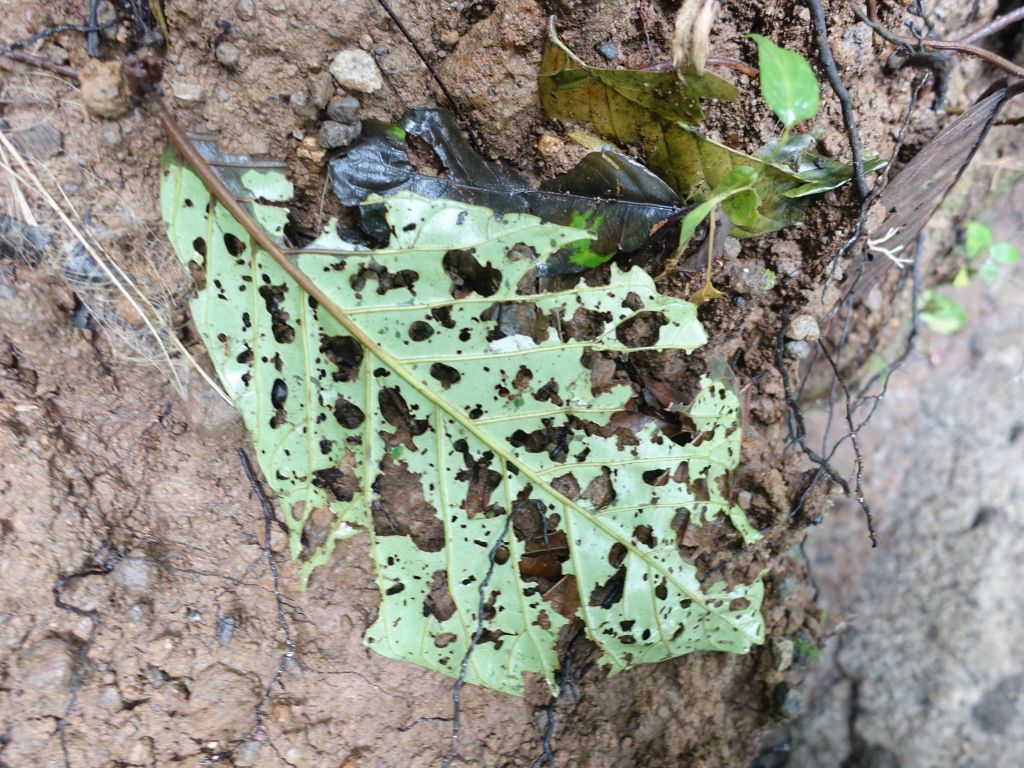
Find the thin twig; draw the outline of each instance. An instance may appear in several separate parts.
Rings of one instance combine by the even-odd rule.
[[[468,120],[462,112],[457,101],[430,61],[422,51],[414,38],[397,15],[385,0],[377,0],[378,3],[396,25],[401,33],[409,43],[430,74],[432,78],[442,91],[452,109],[462,122],[468,124]]]
[[[1024,19],[1024,5],[1012,11],[997,17],[982,27],[967,35],[959,40],[963,43],[974,43],[999,31],[1008,26]]]
[[[819,53],[830,84],[840,103],[852,154],[855,185],[861,199],[866,199],[870,192],[864,169],[863,150],[859,135],[855,116],[850,95],[839,73],[831,50],[824,11],[820,0],[805,0],[810,9],[816,31]]]
[[[881,24],[869,18],[863,9],[854,4],[850,4],[852,9],[859,19],[870,27],[888,42],[914,49],[918,46],[934,50],[946,50],[960,53],[982,59],[1011,75],[1018,78],[1024,78],[1024,68],[988,50],[959,41],[947,41],[924,38],[916,40],[899,36]]]

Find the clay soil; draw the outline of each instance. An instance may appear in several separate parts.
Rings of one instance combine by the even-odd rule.
[[[437,766],[452,733],[452,681],[409,664],[382,659],[361,645],[379,599],[362,538],[347,542],[302,593],[278,523],[266,520],[236,452],[249,446],[240,421],[193,370],[176,361],[177,384],[141,330],[137,317],[96,282],[67,279],[70,246],[59,233],[39,265],[0,256],[0,766],[205,766]],[[548,694],[535,680],[522,700],[470,686],[462,690],[461,735],[453,766],[525,766],[543,755],[549,765],[598,768],[743,766],[772,744],[772,726],[800,711],[798,683],[811,656],[794,651],[793,637],[812,647],[826,629],[797,549],[805,527],[828,506],[824,487],[810,493],[797,517],[789,514],[813,474],[798,452],[786,448],[781,377],[773,364],[782,308],[822,316],[835,295],[822,293],[824,268],[855,220],[859,207],[847,189],[809,210],[804,224],[750,243],[723,268],[730,297],[702,308],[715,355],[732,360],[747,399],[743,467],[735,481],[766,540],[740,555],[734,541],[708,548],[702,567],[734,580],[768,569],[767,643],[746,656],[700,654],[608,678],[580,648],[574,680],[557,704],[547,752]],[[410,47],[375,2],[166,0],[171,49],[163,56],[167,102],[187,129],[216,131],[226,149],[285,159],[298,188],[297,224],[310,228],[334,207],[324,191],[324,171],[296,155],[300,140],[318,127],[289,104],[292,93],[313,90],[335,52],[356,46],[372,51],[388,82],[383,91],[362,98],[362,117],[398,118],[405,107],[436,103],[438,95]],[[567,43],[597,65],[596,45],[615,42],[620,65],[643,66],[665,56],[672,9],[642,0],[482,0],[472,3],[402,0],[393,7],[459,99],[477,136],[492,156],[540,179],[568,161],[534,149],[542,133],[560,133],[537,108],[535,79],[547,14],[554,13]],[[203,359],[183,307],[192,285],[160,233],[157,168],[164,141],[153,116],[143,105],[112,121],[88,113],[72,80],[4,60],[0,65],[0,115],[12,137],[49,125],[61,137],[30,152],[43,179],[63,189],[91,232],[147,290],[191,352]],[[844,14],[831,19],[837,61],[853,91],[865,144],[886,157],[903,116],[913,72],[882,73],[882,47]],[[816,58],[809,18],[803,6],[773,1],[730,3],[713,34],[716,53],[753,61],[751,45],[738,34],[754,30]],[[710,114],[712,132],[752,151],[775,130],[751,83],[735,75],[748,98]],[[82,20],[82,3],[0,1],[0,40],[14,39],[53,23]],[[86,63],[83,35],[69,32],[31,49],[76,68]],[[843,158],[847,150],[837,101],[826,89],[821,119],[825,149]],[[670,387],[702,370],[703,359],[645,361],[648,375]],[[911,121],[906,156],[934,134],[947,118],[924,109]],[[743,273],[768,266],[780,277],[774,290],[754,295],[740,291]],[[954,72],[949,99],[962,107],[980,92],[967,69]],[[956,30],[966,22],[970,4],[942,3],[942,25]],[[123,56],[129,43],[112,33],[101,41],[102,58]],[[213,53],[223,39],[237,46],[240,61],[227,69]],[[865,338],[890,318],[886,309],[864,310]],[[202,88],[199,102],[174,97],[182,85]],[[268,553],[281,571],[276,591]],[[995,2],[980,3],[980,18],[994,10]]]

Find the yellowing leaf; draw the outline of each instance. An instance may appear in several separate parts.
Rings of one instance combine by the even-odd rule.
[[[703,116],[699,100],[710,97],[731,102],[737,95],[734,87],[712,74],[685,73],[681,81],[672,73],[606,69],[587,66],[562,44],[552,27],[541,63],[538,82],[540,102],[549,118],[582,123],[618,145],[639,147],[647,165],[685,200],[704,201],[738,168],[749,168],[756,177],[757,214],[732,230],[733,236],[751,237],[780,229],[798,219],[803,198],[841,185],[850,179],[850,168],[812,154],[804,143],[797,152],[787,155],[800,169],[792,171],[781,163],[747,155],[709,139],[696,127]],[[867,167],[873,171],[880,164],[869,159]]]

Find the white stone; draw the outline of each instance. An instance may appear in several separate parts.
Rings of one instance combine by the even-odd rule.
[[[202,86],[196,83],[178,82],[171,83],[172,92],[176,100],[183,104],[192,104],[197,103],[203,100],[204,95]]]
[[[515,334],[490,342],[488,351],[492,354],[499,354],[526,350],[537,346],[533,339],[529,336],[519,334]]]
[[[802,340],[810,342],[816,341],[820,335],[820,330],[817,321],[812,316],[804,314],[798,316],[793,319],[786,334],[787,338],[795,340]]]
[[[349,49],[338,52],[329,66],[331,74],[339,85],[348,90],[372,94],[383,87],[383,81],[379,70],[372,56],[365,51],[357,49]]]

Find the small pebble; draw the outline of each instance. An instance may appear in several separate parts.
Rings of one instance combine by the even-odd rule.
[[[787,719],[792,719],[803,713],[804,708],[804,695],[796,688],[784,682],[783,682],[778,684],[775,688],[773,696],[777,712],[783,717]]]
[[[196,83],[179,82],[171,83],[171,90],[176,100],[183,105],[191,105],[202,101],[204,97],[204,92],[202,86]]]
[[[317,109],[324,109],[335,95],[335,86],[333,81],[331,75],[325,72],[317,76],[313,81],[310,91],[311,100]]]
[[[73,246],[70,254],[62,270],[65,276],[73,283],[82,282],[102,284],[110,281],[109,276],[81,244],[77,243]]]
[[[314,165],[321,165],[324,161],[326,151],[320,146],[316,136],[305,136],[300,141],[296,151],[298,157]]]
[[[811,347],[808,342],[801,340],[788,341],[785,345],[785,350],[788,356],[801,360],[805,359],[810,355]]]
[[[128,104],[125,94],[121,74],[121,62],[116,60],[104,61],[89,59],[81,71],[79,77],[81,97],[87,108],[94,115],[109,118],[116,118],[128,111]]]
[[[555,158],[561,154],[564,148],[564,143],[562,139],[552,134],[545,133],[539,139],[537,143],[537,148],[541,155],[549,159]]]
[[[301,90],[291,94],[289,98],[289,103],[294,112],[300,116],[309,120],[313,120],[317,117],[318,111],[317,107],[311,101],[308,92]]]
[[[615,61],[618,57],[618,50],[617,46],[614,42],[610,41],[597,46],[597,52],[604,58],[609,61]]]
[[[242,20],[247,21],[254,19],[256,14],[255,5],[253,0],[237,0],[235,7],[235,12],[238,18]]]
[[[237,46],[227,41],[225,41],[216,46],[215,55],[219,63],[228,70],[237,70],[239,66],[241,58],[241,54]]]
[[[98,136],[101,143],[108,148],[115,148],[122,143],[123,133],[120,124],[116,122],[110,122],[102,125],[98,132]]]
[[[372,56],[365,51],[358,49],[349,49],[338,52],[330,64],[330,73],[341,87],[350,90],[365,93],[373,93],[383,88],[383,81],[379,70]]]
[[[129,594],[138,595],[145,593],[152,583],[154,567],[144,559],[135,559],[143,557],[142,553],[133,553],[130,557],[119,561],[114,569],[113,578],[114,582]]]
[[[363,50],[368,52],[372,51],[374,44],[373,38],[368,34],[363,34],[359,39],[359,45]]]
[[[266,3],[266,7],[269,12],[274,15],[281,15],[287,11],[287,4],[282,0],[270,0]]]
[[[18,665],[17,677],[21,684],[31,689],[34,695],[65,693],[70,687],[73,679],[74,663],[72,649],[65,641],[58,638],[51,637],[37,641],[31,645],[21,654]]]
[[[322,124],[318,134],[318,140],[321,147],[327,150],[348,146],[361,134],[361,124],[349,125],[329,120]]]
[[[460,36],[456,30],[450,29],[446,29],[441,31],[438,38],[441,45],[450,48],[454,47],[458,43]]]
[[[342,97],[331,98],[326,107],[327,114],[330,120],[348,125],[352,125],[358,122],[358,113],[361,107],[360,101],[351,95],[346,95]]]
[[[786,333],[787,338],[795,340],[805,340],[811,342],[816,341],[820,335],[820,330],[817,321],[810,315],[804,314],[793,318]]]
[[[236,621],[234,617],[229,615],[217,619],[215,632],[218,641],[223,647],[227,647],[230,643],[234,632]]]

